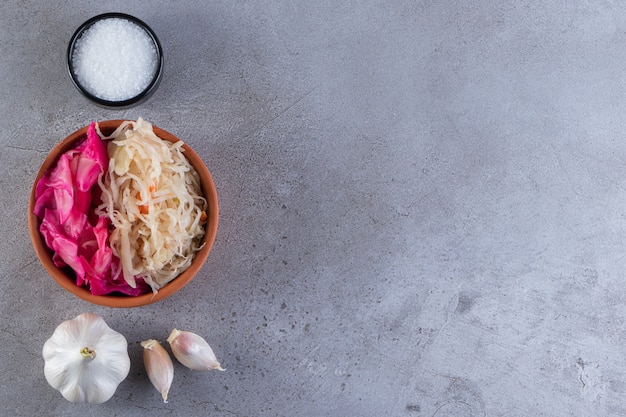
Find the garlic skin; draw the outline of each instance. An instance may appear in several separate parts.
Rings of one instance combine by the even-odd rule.
[[[118,386],[128,375],[130,368],[130,360],[127,349],[127,342],[124,336],[110,328],[101,316],[90,313],[83,313],[73,319],[61,323],[55,330],[53,334],[44,344],[42,354],[45,362],[44,369],[44,374],[47,381],[51,386],[60,391],[64,398],[71,402],[99,404],[109,400],[114,394]]]
[[[193,370],[205,371],[212,370],[219,370],[224,371],[216,357],[212,349],[206,341],[200,336],[191,332],[173,329],[167,340],[176,359],[185,366]]]
[[[172,361],[168,353],[159,342],[153,339],[149,339],[140,343],[144,350],[143,355],[144,365],[149,379],[155,388],[161,393],[164,403],[167,403],[168,394],[173,380],[174,370]]]

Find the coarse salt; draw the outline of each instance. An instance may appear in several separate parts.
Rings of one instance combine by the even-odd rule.
[[[109,101],[123,101],[131,99],[142,93],[150,84],[158,70],[159,62],[157,51],[153,40],[147,31],[132,21],[121,18],[108,18],[96,22],[84,32],[76,42],[72,56],[73,71],[78,83],[88,92],[98,98]]]

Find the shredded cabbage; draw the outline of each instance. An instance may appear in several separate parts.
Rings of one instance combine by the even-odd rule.
[[[138,279],[147,282],[155,293],[189,267],[196,252],[201,249],[205,228],[207,203],[203,195],[198,174],[183,154],[182,140],[175,143],[159,138],[154,132],[151,124],[140,118],[138,120],[125,122],[109,136],[102,139],[112,139],[107,148],[109,159],[108,167],[98,181],[102,202],[96,209],[96,214],[107,216],[114,227],[109,238],[109,244],[114,256],[119,257],[121,268],[117,271],[131,288],[136,288]]]

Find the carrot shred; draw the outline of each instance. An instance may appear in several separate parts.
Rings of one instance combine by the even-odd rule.
[[[138,207],[140,214],[147,214],[149,213],[149,209],[148,205],[139,205],[136,207]],[[139,200],[141,199],[141,193],[138,191],[136,194],[136,199]]]

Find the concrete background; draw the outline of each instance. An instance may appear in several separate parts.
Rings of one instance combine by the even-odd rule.
[[[626,140],[626,6],[606,1],[433,2],[429,1],[336,2],[332,1],[56,1],[11,0],[0,5],[0,236],[0,376],[0,415],[153,416],[626,416]],[[78,300],[55,285],[36,258],[27,233],[26,208],[31,182],[48,151],[63,137],[93,120],[142,117],[184,138],[203,158],[216,181],[221,205],[220,224],[215,247],[198,277],[176,295],[158,304],[134,309],[107,309]],[[167,61],[161,87],[147,103],[122,111],[99,108],[87,101],[70,85],[63,56],[72,32],[89,17],[107,11],[123,11],[145,20],[160,37]],[[129,340],[132,371],[109,402],[99,406],[68,404],[44,379],[41,346],[60,322],[86,311],[98,313]],[[227,371],[223,373],[194,373],[177,364],[169,404],[163,404],[142,370],[140,341],[150,338],[164,340],[173,326],[201,333],[210,342]]]

